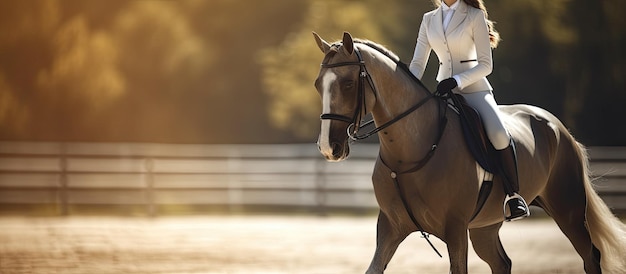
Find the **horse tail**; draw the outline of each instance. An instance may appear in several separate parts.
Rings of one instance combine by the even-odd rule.
[[[594,189],[589,174],[589,163],[587,151],[583,145],[573,139],[577,155],[581,162],[583,171],[584,187],[586,195],[586,225],[590,235],[592,242],[600,252],[601,258],[601,267],[605,273],[626,273],[626,227],[611,211],[599,196]]]

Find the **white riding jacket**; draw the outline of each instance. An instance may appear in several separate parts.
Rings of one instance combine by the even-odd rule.
[[[424,14],[418,36],[413,58],[409,66],[411,71],[418,79],[422,78],[431,50],[434,50],[440,62],[437,77],[437,82],[452,77],[457,80],[459,93],[471,93],[481,91],[491,91],[492,87],[486,78],[492,71],[492,54],[488,28],[485,16],[482,10],[469,6],[463,0],[458,0],[459,4],[456,9],[445,32],[443,26],[443,12],[441,7]]]

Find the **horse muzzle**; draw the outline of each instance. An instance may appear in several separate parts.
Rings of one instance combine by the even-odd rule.
[[[318,148],[320,152],[325,158],[328,162],[338,162],[344,160],[348,157],[350,150],[348,142],[348,138],[345,141],[329,140],[325,142],[318,140]]]

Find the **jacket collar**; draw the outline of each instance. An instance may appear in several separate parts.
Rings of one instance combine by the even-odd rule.
[[[462,0],[457,0],[458,4],[456,8],[452,18],[445,33],[443,29],[443,6],[443,2],[435,12],[433,16],[433,20],[431,24],[434,24],[434,27],[437,33],[441,34],[442,36],[447,33],[451,32],[461,24],[467,15],[468,9],[468,5]]]
[[[461,0],[457,1],[453,4],[453,5],[449,7],[442,1],[440,2],[442,2],[440,6],[444,11],[450,9],[451,9],[455,10],[457,6],[458,6],[460,2],[464,2]]]
[[[458,6],[457,6],[455,11],[446,31],[448,33],[453,31],[463,22],[467,15],[468,5],[462,0],[457,0]]]

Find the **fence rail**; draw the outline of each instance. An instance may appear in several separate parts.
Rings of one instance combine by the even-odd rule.
[[[230,209],[265,207],[323,212],[334,209],[365,210],[374,210],[377,206],[370,179],[378,148],[376,144],[358,144],[353,148],[351,159],[340,163],[326,163],[312,144],[266,145],[190,145],[123,143],[62,143],[0,142],[0,208],[4,205],[53,205],[59,215],[72,214],[72,208],[94,205],[140,206],[150,215],[158,215],[161,208],[171,206],[189,206],[218,207]],[[618,210],[626,210],[626,148],[595,147],[590,149],[594,174],[604,176],[596,181],[598,191],[609,205]]]

